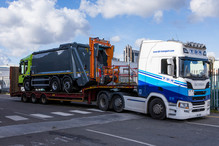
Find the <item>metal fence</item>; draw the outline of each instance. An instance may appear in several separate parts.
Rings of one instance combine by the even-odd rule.
[[[212,74],[211,79],[211,109],[219,109],[219,70],[216,70],[218,71],[214,71],[216,72]]]

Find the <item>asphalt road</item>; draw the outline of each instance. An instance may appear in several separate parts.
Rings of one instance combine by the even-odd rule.
[[[74,145],[83,146],[92,145],[90,146],[107,145],[129,146],[136,145],[151,145],[164,146],[162,145],[175,146],[185,145],[200,146],[214,146],[219,145],[219,114],[212,114],[208,117],[182,121],[169,119],[163,120],[155,120],[147,115],[131,112],[115,113],[111,111],[103,112],[99,110],[94,106],[71,104],[66,105],[58,103],[52,103],[48,105],[25,103],[21,102],[19,98],[12,98],[7,95],[0,95],[0,146],[40,146],[59,145],[70,146]]]

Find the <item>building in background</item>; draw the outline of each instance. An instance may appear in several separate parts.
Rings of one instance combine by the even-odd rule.
[[[134,50],[133,51],[132,46],[128,45],[124,48],[123,54],[124,58],[124,62],[132,62],[137,63],[138,61],[139,55],[139,51],[138,50]]]
[[[138,63],[139,53],[139,51],[137,50],[132,50],[132,60],[133,58],[132,62],[137,63]]]
[[[0,66],[0,93],[3,92],[9,92],[10,82],[9,76],[10,72],[10,67],[8,66]]]

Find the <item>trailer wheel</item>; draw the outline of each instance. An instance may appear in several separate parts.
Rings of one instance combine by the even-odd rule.
[[[37,99],[35,94],[33,94],[32,93],[31,98],[32,103],[37,103]]]
[[[107,95],[108,94],[103,92],[99,94],[98,97],[98,105],[99,109],[100,109],[104,111],[108,110],[109,104],[109,100]]]
[[[42,94],[44,95],[41,95],[41,99],[40,97],[41,101],[42,104],[47,104],[48,102],[47,97],[46,99],[46,95]]]
[[[28,99],[25,93],[23,93],[21,97],[21,100],[24,102],[28,102]]]
[[[63,91],[68,92],[66,93],[70,93],[73,92],[73,88],[72,85],[73,87],[71,79],[69,77],[65,77],[67,78],[64,78],[63,83]]]
[[[165,119],[166,115],[166,109],[164,103],[161,99],[157,98],[153,99],[149,104],[149,112],[152,117],[152,118],[157,119]]]
[[[52,91],[55,92],[59,92],[61,88],[60,83],[60,81],[58,77],[54,77],[51,81],[51,85],[50,83]]]
[[[24,82],[24,87],[25,91],[31,91],[31,84],[30,79],[25,79]]]
[[[124,107],[124,102],[123,98],[119,95],[114,95],[113,100],[112,102],[114,111],[118,112],[122,112]]]

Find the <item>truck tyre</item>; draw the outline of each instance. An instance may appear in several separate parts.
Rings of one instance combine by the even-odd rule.
[[[69,93],[73,92],[73,86],[72,81],[70,77],[65,77],[67,78],[64,78],[62,86],[63,87],[63,91]]]
[[[166,115],[166,110],[164,102],[159,98],[156,98],[152,100],[149,104],[149,112],[152,118],[157,119],[165,119]]]
[[[47,104],[48,102],[47,97],[46,99],[46,95],[42,94],[44,95],[41,95],[41,99],[40,97],[41,101],[42,104]]]
[[[112,102],[114,111],[118,112],[122,112],[124,107],[124,102],[123,98],[119,95],[114,95],[113,100]]]
[[[109,101],[107,93],[103,92],[99,94],[98,97],[98,106],[100,110],[107,111],[109,107]]]
[[[60,81],[58,77],[54,77],[51,81],[51,82],[50,86],[53,92],[59,92],[61,89]]]
[[[31,84],[30,79],[25,79],[24,82],[24,87],[25,91],[31,91]]]
[[[21,100],[24,102],[28,102],[28,99],[25,93],[23,93],[21,97]]]
[[[35,94],[33,94],[32,93],[31,98],[32,103],[37,103],[37,99]]]

